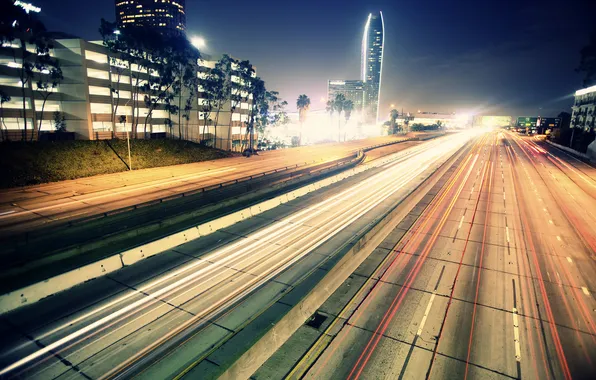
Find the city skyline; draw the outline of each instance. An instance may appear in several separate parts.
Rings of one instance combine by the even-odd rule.
[[[563,4],[550,0],[423,1],[316,2],[137,0],[0,0],[0,253],[3,265],[0,271],[0,378],[169,379],[318,379],[588,379],[596,373],[596,181],[596,56],[595,1],[571,0]]]
[[[248,58],[256,65],[270,88],[278,90],[283,98],[289,101],[291,110],[298,95],[305,93],[315,100],[311,108],[320,110],[325,105],[318,100],[325,97],[327,80],[331,78],[359,78],[362,28],[362,16],[375,9],[382,9],[385,17],[391,20],[385,31],[390,44],[385,47],[381,113],[387,112],[391,103],[407,110],[422,109],[436,111],[476,112],[487,114],[532,115],[542,114],[551,116],[570,109],[575,91],[581,87],[582,75],[574,71],[579,62],[579,50],[587,43],[590,29],[589,15],[595,5],[573,0],[565,8],[549,2],[542,4],[513,4],[509,13],[501,2],[490,1],[479,7],[470,7],[465,3],[443,4],[409,3],[397,5],[387,1],[377,1],[368,6],[356,5],[340,7],[332,1],[321,5],[314,2],[299,10],[291,10],[292,18],[288,18],[289,6],[281,4],[271,7],[261,1],[251,5],[235,2],[228,5],[210,3],[200,8],[195,4],[187,4],[187,35],[201,35],[207,43],[205,53],[227,53]],[[114,2],[107,0],[85,4],[72,0],[63,0],[57,8],[53,0],[37,0],[35,4],[42,8],[41,17],[49,29],[63,31],[91,40],[100,39],[97,30],[101,16],[111,21],[114,16]],[[253,15],[256,26],[247,27],[244,21],[247,13]],[[513,30],[506,25],[518,25]]]

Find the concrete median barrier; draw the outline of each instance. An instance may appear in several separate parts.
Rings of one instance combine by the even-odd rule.
[[[119,254],[99,261],[51,278],[42,282],[34,284],[18,290],[5,294],[0,297],[0,315],[23,306],[34,303],[51,295],[70,288],[77,285],[113,272],[123,267]]]
[[[0,315],[22,306],[36,302],[44,298],[119,269],[124,266],[128,266],[150,257],[174,248],[187,242],[228,227],[246,219],[272,209],[280,205],[331,185],[369,169],[377,167],[400,158],[404,155],[392,155],[384,161],[375,161],[334,175],[325,179],[301,187],[290,192],[270,199],[233,213],[215,219],[125,251],[96,262],[0,296]]]
[[[413,189],[403,201],[396,205],[357,239],[345,245],[343,250],[347,250],[338,262],[319,282],[314,288],[310,291],[278,321],[253,345],[236,360],[218,379],[222,380],[235,379],[249,379],[251,375],[289,339],[346,280],[364,261],[372,252],[398,225],[413,209],[449,169],[454,162],[462,155],[463,149],[452,156],[443,164],[438,166],[437,171],[425,177],[421,183]]]
[[[160,253],[191,240],[197,239],[201,236],[198,227],[194,227],[172,235],[170,235],[152,242],[120,253],[122,263],[124,266],[128,266],[145,259]]]

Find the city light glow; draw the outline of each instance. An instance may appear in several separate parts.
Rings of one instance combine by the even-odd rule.
[[[596,85],[590,87],[578,90],[575,92],[575,96],[578,96],[587,94],[592,92],[596,92]]]
[[[14,5],[18,6],[24,9],[26,13],[35,12],[35,13],[39,13],[41,10],[41,8],[33,5],[33,4],[21,1],[20,0],[16,0],[14,3]]]
[[[198,49],[203,48],[206,46],[206,42],[204,38],[199,36],[195,36],[191,37],[191,43],[194,47]]]

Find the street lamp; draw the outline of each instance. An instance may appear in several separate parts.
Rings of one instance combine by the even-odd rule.
[[[199,36],[195,36],[191,37],[191,43],[195,48],[200,49],[204,47],[205,47],[206,44],[205,39]]]
[[[394,106],[396,105],[392,104],[390,106],[392,109],[396,107]]]

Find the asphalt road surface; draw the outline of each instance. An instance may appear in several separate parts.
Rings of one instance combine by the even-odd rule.
[[[461,133],[420,144],[398,154],[399,158],[322,191],[300,198],[224,230],[188,243],[120,271],[92,281],[3,316],[0,321],[0,376],[45,379],[118,378],[136,375],[147,378],[169,378],[185,372],[190,378],[207,377],[206,370],[221,370],[231,351],[249,348],[252,340],[240,340],[239,344],[226,345],[228,351],[213,351],[228,339],[241,338],[251,333],[258,339],[260,326],[250,324],[257,314],[279,315],[290,306],[275,301],[295,288],[295,284],[307,277],[350,239],[403,197],[423,176],[469,141],[469,134]]]
[[[37,228],[110,211],[204,187],[297,164],[302,166],[319,164],[344,158],[363,148],[405,139],[404,137],[387,136],[381,137],[337,143],[263,152],[250,158],[242,157],[235,157],[205,162],[124,172],[14,189],[0,190],[0,237],[33,230]]]
[[[290,368],[278,365],[284,358],[273,356],[252,378],[362,379],[582,379],[593,378],[596,373],[596,303],[593,295],[596,290],[596,170],[541,141],[504,132],[492,132],[482,138],[449,178],[427,200],[420,212],[405,219],[376,251],[386,257],[366,275],[355,273],[339,295],[333,295],[330,299],[346,298],[345,306],[318,329],[305,326],[300,338],[290,339],[282,349],[287,357],[301,345],[306,347]]]

